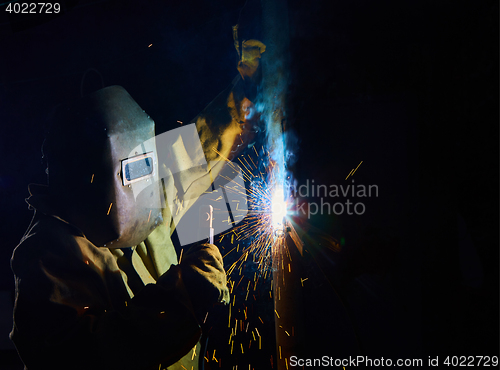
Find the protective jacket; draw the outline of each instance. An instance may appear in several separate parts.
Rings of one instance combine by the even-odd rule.
[[[37,214],[33,224],[13,254],[12,267],[16,277],[15,323],[11,336],[27,369],[147,369],[160,363],[171,364],[179,360],[183,363],[189,362],[191,357],[181,358],[196,345],[200,336],[200,328],[194,316],[189,298],[182,281],[175,254],[166,227],[158,227],[143,243],[128,251],[96,247],[75,227],[48,211],[43,204],[39,194],[30,196],[30,204],[37,208]]]

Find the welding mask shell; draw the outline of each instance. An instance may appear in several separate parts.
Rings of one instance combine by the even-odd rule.
[[[44,150],[47,156],[50,193],[62,217],[79,228],[91,242],[98,246],[117,248],[134,246],[145,240],[152,230],[162,222],[160,194],[158,183],[158,164],[156,151],[154,121],[142,110],[125,89],[119,86],[110,86],[89,95],[74,103],[61,108],[51,128]]]

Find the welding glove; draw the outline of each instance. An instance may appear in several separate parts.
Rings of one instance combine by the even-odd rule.
[[[239,60],[237,68],[241,76],[244,80],[249,79],[254,80],[258,77],[257,72],[260,62],[261,55],[265,52],[267,46],[260,41],[251,39],[253,40],[245,40],[241,43],[242,47],[241,53],[237,48],[240,55],[240,60]]]
[[[214,244],[203,244],[194,246],[183,256],[179,265],[184,284],[193,304],[193,308],[197,311],[201,310],[206,312],[214,303],[228,304],[230,300],[229,292],[227,285],[226,274],[223,265],[223,260],[219,250]]]
[[[266,46],[262,41],[262,10],[260,1],[256,0],[246,2],[244,7],[241,12],[237,24],[232,28],[234,45],[238,54],[239,59],[237,68],[243,80],[247,83],[259,84],[260,76],[260,67],[259,69],[261,55],[266,51]],[[254,100],[251,97],[247,96],[250,100]]]

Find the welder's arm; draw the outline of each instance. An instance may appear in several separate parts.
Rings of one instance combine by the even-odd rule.
[[[106,369],[135,370],[157,368],[159,363],[165,367],[177,361],[195,346],[200,336],[200,329],[194,315],[191,302],[182,280],[180,266],[174,266],[163,275],[156,284],[148,284],[132,299],[127,302],[112,302],[108,290],[123,289],[123,286],[113,286],[112,281],[120,282],[121,278],[103,280],[101,276],[82,262],[62,256],[45,254],[38,258],[25,258],[14,256],[12,266],[16,276],[16,302],[14,316],[15,324],[11,336],[28,370],[45,369]],[[45,245],[23,245],[24,254],[37,254]]]
[[[254,105],[257,98],[256,91],[260,81],[260,60],[267,46],[257,40],[245,40],[241,45],[241,49],[237,48],[240,59],[237,67],[239,74],[234,80],[232,84],[218,95],[194,120],[196,124],[207,162],[227,159],[231,160],[237,155],[253,140],[259,124],[259,115]]]
[[[167,186],[166,197],[171,208],[175,223],[179,221],[196,199],[208,189],[219,174],[227,160],[232,160],[253,142],[257,133],[261,128],[259,113],[254,104],[257,98],[256,92],[259,83],[260,67],[260,59],[266,48],[264,44],[257,40],[248,40],[242,43],[242,52],[238,51],[240,59],[237,67],[239,74],[228,87],[224,90],[212,101],[191,122],[195,123],[202,151],[192,150],[189,146],[185,147],[181,144],[190,140],[178,140],[170,156],[178,163],[201,163],[206,162],[208,166],[207,172],[202,173],[191,168],[176,175],[175,189],[173,185],[174,177],[167,166],[159,166]],[[174,199],[180,199],[184,202],[180,208],[173,205]]]

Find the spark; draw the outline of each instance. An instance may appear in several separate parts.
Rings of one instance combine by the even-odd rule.
[[[259,156],[257,151],[255,147],[255,145],[253,148],[257,156]]]
[[[112,204],[111,202],[108,210],[107,214],[108,216],[112,207],[113,202]]]
[[[285,199],[285,193],[283,177],[276,163],[270,156],[268,152],[256,162],[265,165],[264,171],[259,170],[259,167],[250,155],[237,159],[238,164],[231,162],[221,154],[216,148],[212,149],[220,156],[227,161],[227,165],[237,173],[241,173],[241,178],[244,178],[247,187],[231,181],[230,177],[220,176],[228,180],[228,184],[221,187],[228,193],[238,196],[243,196],[247,204],[248,210],[235,210],[245,212],[246,216],[236,227],[221,235],[220,240],[221,242],[225,235],[231,234],[231,242],[249,240],[249,246],[242,248],[240,259],[236,260],[236,265],[227,270],[228,277],[237,268],[241,274],[242,263],[252,254],[252,260],[257,263],[259,271],[264,274],[269,270],[271,264],[273,249],[277,238],[284,237],[284,221],[288,211],[288,205]],[[244,216],[235,214],[234,219]],[[258,151],[253,147],[255,154],[259,156]],[[240,252],[239,244],[236,251]]]
[[[348,177],[352,175],[353,176],[356,171],[363,162],[364,161],[361,161],[356,168],[357,169],[352,169],[350,173],[348,175],[345,180],[347,180]]]
[[[192,359],[191,359],[193,362],[195,355],[196,357],[196,349],[197,345],[195,345],[193,349]]]
[[[225,160],[229,169],[234,171],[232,176],[219,175],[227,181],[225,185],[220,186],[221,190],[232,197],[231,202],[237,203],[237,207],[232,213],[232,217],[228,217],[227,224],[238,224],[229,230],[219,235],[219,243],[228,235],[227,244],[232,245],[223,256],[224,261],[231,253],[231,261],[226,271],[229,287],[233,300],[233,304],[229,306],[229,314],[228,327],[230,353],[233,354],[236,337],[242,335],[248,337],[250,350],[252,339],[256,342],[258,337],[258,349],[262,350],[262,338],[257,328],[252,324],[255,330],[249,330],[252,318],[250,311],[247,316],[247,307],[250,291],[257,292],[259,296],[268,289],[262,290],[262,284],[268,282],[271,275],[273,259],[288,252],[285,241],[285,227],[290,204],[287,200],[290,193],[285,180],[285,170],[282,162],[278,163],[266,149],[259,150],[253,145],[253,152],[239,157],[233,162],[224,157],[217,149],[213,149],[215,153]],[[235,295],[241,294],[241,301],[239,305],[245,307],[242,313],[235,305]],[[252,269],[252,276],[248,277],[247,266],[250,262],[256,269]],[[225,202],[224,196],[219,196],[214,202]],[[271,287],[268,296],[272,299],[274,295]],[[242,182],[231,180],[238,175]],[[242,343],[239,339],[241,350],[243,355],[244,351]],[[262,318],[256,315],[258,320],[264,325]],[[281,318],[275,309],[276,317]],[[245,288],[244,278],[247,283]],[[289,272],[291,267],[289,263]]]
[[[354,169],[351,169],[350,173],[349,173],[345,179],[346,181],[347,179],[352,173]]]

